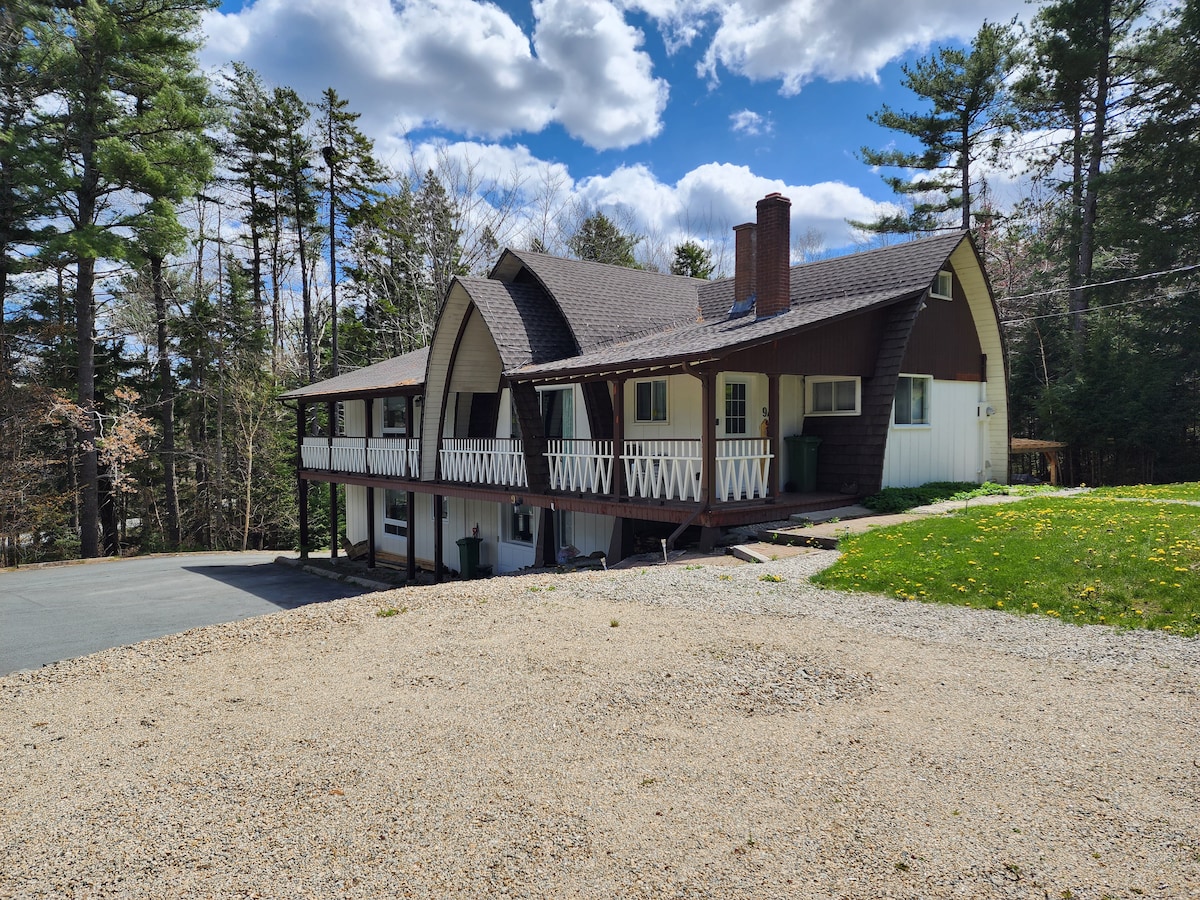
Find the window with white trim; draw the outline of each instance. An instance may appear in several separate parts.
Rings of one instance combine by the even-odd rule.
[[[939,299],[949,300],[953,299],[953,275],[951,271],[939,271],[930,290],[930,296]]]
[[[747,384],[743,382],[731,382],[725,383],[725,434],[730,435],[743,435],[747,433]]]
[[[383,525],[385,533],[403,537],[407,535],[408,514],[407,493],[402,491],[387,489],[384,494],[384,516]]]
[[[927,376],[902,376],[898,378],[894,406],[894,424],[899,425],[929,425],[929,401],[931,392],[932,378]]]
[[[664,423],[668,422],[667,409],[667,382],[663,379],[635,382],[635,396],[636,404],[635,421],[647,423]]]
[[[847,378],[810,377],[805,380],[806,398],[806,415],[857,415],[860,411],[861,380],[857,377]]]

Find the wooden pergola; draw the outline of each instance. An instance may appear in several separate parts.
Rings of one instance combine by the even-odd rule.
[[[1050,483],[1057,486],[1060,482],[1058,453],[1069,445],[1063,442],[1024,438],[1012,438],[1010,442],[1010,456],[1034,454],[1041,454],[1050,478]]]

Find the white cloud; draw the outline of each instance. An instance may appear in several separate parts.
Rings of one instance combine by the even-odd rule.
[[[982,10],[979,5],[945,0],[909,0],[903,3],[882,3],[874,0],[625,0],[627,8],[641,10],[658,22],[672,48],[692,43],[712,33],[697,70],[715,83],[721,69],[758,81],[780,80],[782,94],[796,94],[807,82],[817,78],[832,80],[874,79],[880,68],[910,50],[950,39],[968,39],[976,33],[984,17],[1001,22],[1028,10],[1023,0],[995,0]]]
[[[732,130],[736,133],[741,133],[751,136],[758,136],[771,133],[773,129],[773,123],[770,119],[748,109],[731,114],[730,118]]]
[[[660,115],[666,104],[668,89],[665,81],[653,77],[650,55],[638,49],[644,40],[641,32],[626,23],[620,11],[609,0],[539,0],[532,5],[538,23],[533,37],[540,59],[563,78],[563,88],[557,104],[557,119],[571,132],[597,148],[625,147],[655,136],[661,128]]]
[[[845,219],[870,220],[892,207],[869,199],[858,189],[835,181],[810,185],[796,185],[754,174],[747,166],[711,162],[691,170],[674,184],[661,183],[645,166],[622,166],[609,175],[586,178],[577,185],[577,194],[590,208],[620,208],[642,233],[654,235],[672,245],[688,237],[702,237],[717,241],[726,240],[735,224],[755,220],[757,200],[777,190],[792,201],[792,232],[819,231],[829,249],[851,245],[856,235]]]
[[[666,100],[666,83],[652,76],[650,56],[637,49],[643,38],[608,1],[588,0],[584,3],[548,0],[534,4],[536,56],[529,38],[509,15],[492,3],[464,0],[259,0],[235,13],[206,15],[203,63],[214,68],[234,59],[244,61],[271,82],[291,86],[304,96],[315,97],[333,81],[341,94],[364,112],[363,123],[370,132],[401,134],[422,124],[433,124],[468,135],[500,136],[517,132],[537,132],[557,120],[573,135],[597,148],[624,147],[650,138],[661,129],[660,115]]]

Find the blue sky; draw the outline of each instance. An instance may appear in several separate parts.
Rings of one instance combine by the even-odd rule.
[[[582,207],[619,212],[626,223],[664,247],[687,235],[718,243],[733,225],[753,218],[754,200],[776,189],[793,199],[793,233],[816,231],[826,249],[845,247],[854,240],[845,218],[869,218],[892,197],[883,180],[855,157],[859,146],[883,146],[893,138],[866,118],[884,102],[911,108],[916,101],[900,88],[900,66],[941,44],[969,40],[986,17],[997,22],[1030,12],[1023,0],[734,0],[507,0],[501,3],[454,0],[229,0],[206,18],[203,64],[216,68],[237,58],[258,70],[269,83],[290,85],[310,99],[330,85],[348,100],[383,156],[399,168],[449,155],[501,180],[520,178],[528,189],[552,181],[564,199]]]

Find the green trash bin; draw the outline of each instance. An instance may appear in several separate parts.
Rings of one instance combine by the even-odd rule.
[[[784,438],[788,446],[789,482],[795,485],[798,492],[812,492],[816,491],[818,448],[821,442],[821,438],[813,436],[795,435]]]
[[[460,571],[462,579],[476,579],[479,567],[480,547],[483,539],[476,537],[465,537],[457,540],[460,558]]]

